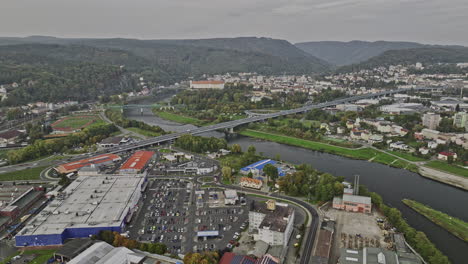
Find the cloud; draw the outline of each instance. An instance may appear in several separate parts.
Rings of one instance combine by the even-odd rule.
[[[457,44],[468,44],[468,34],[460,34],[468,22],[468,0],[238,0],[234,1],[212,0],[81,0],[66,1],[60,0],[3,0],[0,11],[0,35],[7,36],[17,35],[21,36],[37,34],[71,37],[117,37],[160,38],[198,38],[240,36],[253,35],[287,39],[292,42],[315,40],[347,40],[354,39],[373,40],[378,39],[435,42],[442,41]]]

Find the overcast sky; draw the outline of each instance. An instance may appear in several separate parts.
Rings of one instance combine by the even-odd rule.
[[[0,36],[9,36],[47,35],[61,37],[94,37],[98,38],[119,37],[149,39],[178,38],[200,38],[250,36],[259,36],[286,39],[292,42],[328,40],[399,40],[429,43],[468,45],[468,0],[38,0],[37,0],[0,0]]]

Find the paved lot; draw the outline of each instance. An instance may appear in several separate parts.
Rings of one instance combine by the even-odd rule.
[[[376,213],[368,214],[348,212],[334,209],[328,209],[325,213],[326,216],[336,221],[336,227],[332,251],[332,261],[336,260],[339,256],[339,248],[361,249],[364,247],[381,247],[385,248],[387,244],[384,240],[384,231],[378,226],[377,219],[381,217]]]
[[[193,184],[183,179],[156,179],[150,185],[144,196],[143,203],[139,213],[133,220],[129,227],[130,237],[145,242],[161,242],[167,245],[170,253],[184,253],[192,251],[213,250],[224,249],[237,232],[241,231],[241,225],[248,220],[248,210],[246,205],[232,205],[224,206],[221,189],[201,189],[198,184]],[[218,235],[211,237],[197,237],[197,231],[217,231]]]

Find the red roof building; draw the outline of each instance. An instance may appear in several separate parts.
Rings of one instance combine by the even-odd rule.
[[[84,167],[92,165],[109,163],[121,160],[120,156],[113,154],[104,154],[97,156],[86,159],[76,161],[60,165],[54,169],[56,170],[56,171],[62,174],[66,174],[70,173],[75,172]]]
[[[143,171],[155,153],[151,151],[136,151],[120,168],[120,173],[126,174],[139,173]]]
[[[439,153],[438,152],[438,157],[436,157],[440,160],[448,161],[448,157],[453,157],[453,160],[456,160],[457,158],[457,154],[453,152],[444,151]]]

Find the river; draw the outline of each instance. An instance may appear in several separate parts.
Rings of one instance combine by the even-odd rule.
[[[405,198],[413,199],[455,217],[468,221],[468,192],[457,188],[428,179],[406,170],[393,168],[385,165],[365,161],[349,159],[344,157],[271,142],[258,140],[242,136],[237,138],[228,140],[230,144],[238,143],[245,151],[249,145],[255,146],[258,153],[262,152],[266,156],[273,158],[278,153],[283,161],[298,164],[306,163],[321,171],[330,173],[337,176],[343,176],[348,181],[353,182],[353,175],[360,174],[360,183],[367,186],[369,190],[379,193],[387,204],[397,208],[402,212],[403,216],[411,226],[427,234],[431,241],[450,258],[451,262],[457,264],[468,263],[468,243],[457,238],[404,205],[401,200]],[[196,127],[191,125],[183,125],[156,117],[149,110],[144,110],[142,116],[139,109],[126,111],[127,117],[145,122],[154,125],[158,125],[167,131],[184,131]],[[225,136],[221,133],[212,132],[207,136]]]

